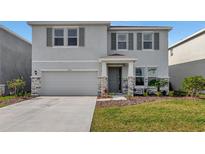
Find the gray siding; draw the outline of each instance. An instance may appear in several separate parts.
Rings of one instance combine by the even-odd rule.
[[[121,50],[119,51],[115,50],[111,50],[110,45],[111,47],[111,33],[114,32],[121,32],[119,31],[109,31],[108,34],[108,54],[118,53],[121,54],[125,55],[129,57],[135,58],[137,59],[135,65],[137,67],[158,67],[158,76],[162,78],[166,78],[169,77],[168,72],[168,31],[160,30],[162,31],[156,30],[158,31],[154,30],[152,31],[160,34],[159,43],[159,50],[142,50],[144,49],[138,50],[137,45],[138,41],[137,40],[137,32],[138,34],[144,32],[139,30],[140,31],[131,31],[127,32],[130,33],[132,32],[134,35],[133,44],[134,42],[134,49],[132,50],[127,50],[123,51]]]
[[[28,91],[30,91],[31,83],[30,84],[31,68],[31,44],[28,43],[22,40],[8,32],[0,28],[0,82],[6,84],[7,81],[18,77],[21,76],[26,80],[27,88]]]
[[[189,62],[181,64],[173,65],[169,66],[170,82],[171,80],[172,85],[175,90],[178,90],[182,88],[182,83],[185,77],[191,76],[195,76],[200,75],[204,77],[205,77],[205,60],[199,60],[197,61]]]
[[[83,27],[85,31],[85,35],[84,46],[82,47],[49,47],[45,46],[46,38],[46,26],[32,26],[32,37],[33,42],[32,49],[32,72],[34,76],[34,71],[36,70],[38,71],[38,75],[41,75],[41,70],[44,69],[99,69],[99,65],[98,60],[101,57],[107,56],[107,26],[105,25],[80,25],[80,27]]]

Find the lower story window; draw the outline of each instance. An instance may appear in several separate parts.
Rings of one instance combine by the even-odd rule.
[[[143,86],[144,84],[144,68],[136,68],[136,73],[135,71],[136,77],[136,83],[134,84],[139,85]]]
[[[144,77],[136,77],[136,85],[144,85]]]
[[[155,67],[149,67],[148,70],[148,86],[153,86],[157,79],[157,68]]]

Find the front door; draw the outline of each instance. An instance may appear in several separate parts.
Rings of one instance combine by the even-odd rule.
[[[108,70],[108,84],[109,92],[112,93],[120,93],[121,91],[121,71],[122,73],[121,69],[122,71],[121,67],[109,67]]]

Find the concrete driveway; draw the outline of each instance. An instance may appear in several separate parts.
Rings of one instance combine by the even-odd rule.
[[[85,132],[90,131],[90,128],[95,107],[96,101],[96,97],[38,97],[33,99],[22,102],[18,104],[11,105],[6,107],[0,108],[0,131],[9,132],[7,131],[28,132],[32,131],[43,132]]]

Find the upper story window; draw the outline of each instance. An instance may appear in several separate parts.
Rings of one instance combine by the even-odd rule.
[[[144,85],[144,72],[145,68],[141,67],[138,68],[137,67],[135,72],[136,76],[136,85]]]
[[[68,46],[77,46],[78,44],[78,30],[76,29],[68,29]]]
[[[57,46],[64,46],[64,29],[54,29],[54,45]]]
[[[127,46],[128,42],[128,37],[126,33],[121,33],[117,34],[117,49],[120,50],[126,50],[128,45]]]
[[[153,49],[153,33],[143,33],[143,49],[149,49],[147,50],[152,49]]]
[[[62,28],[60,27],[58,28],[58,27],[53,29],[53,39],[52,37],[53,41],[53,46],[57,46],[58,48],[58,46],[69,47],[84,46],[84,28],[80,28],[66,27]],[[79,33],[80,29],[81,31],[81,39],[78,38],[80,38]],[[78,41],[80,40],[81,42]]]

